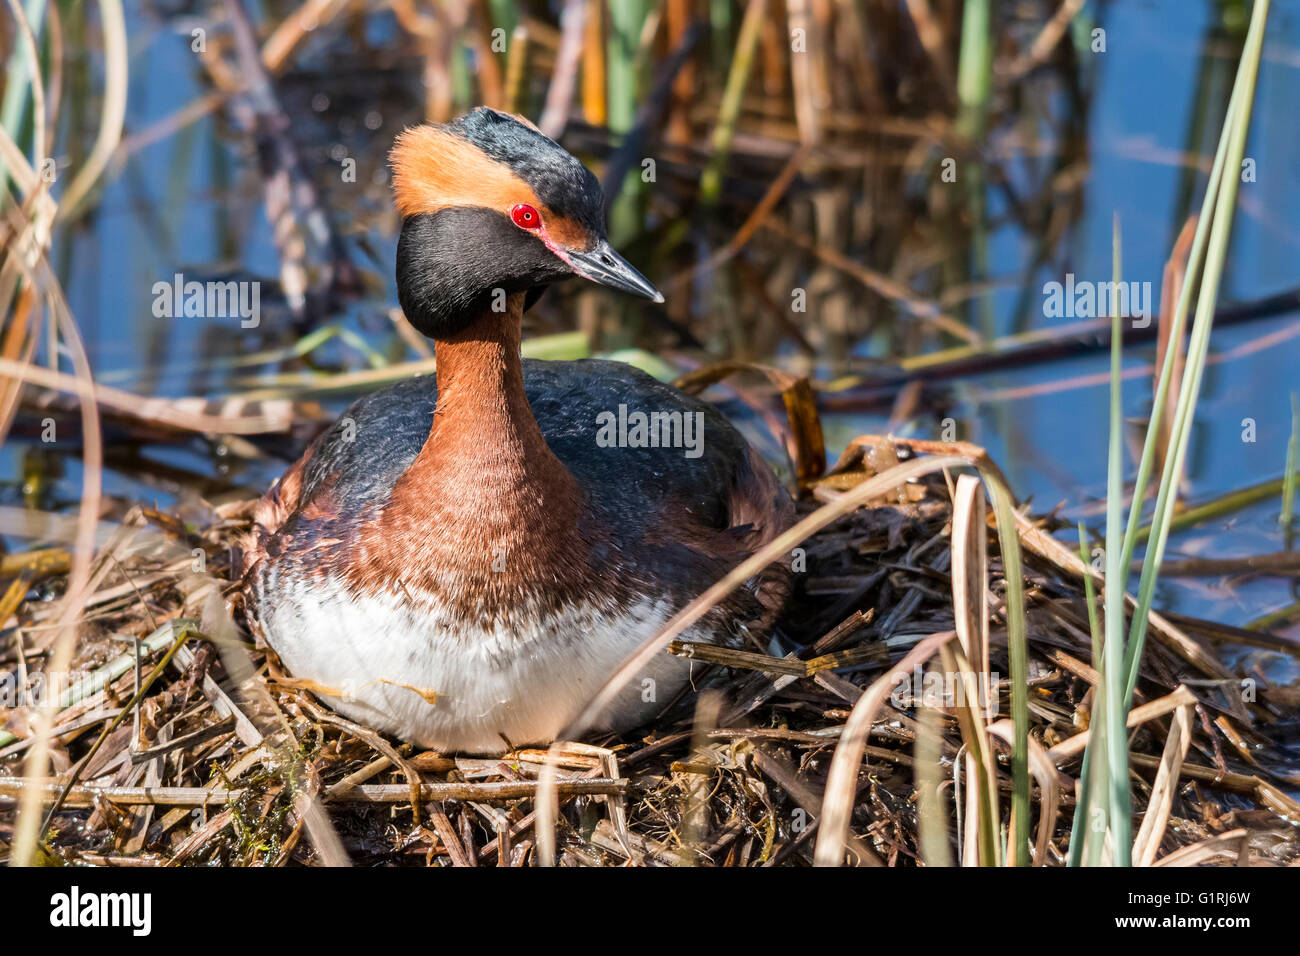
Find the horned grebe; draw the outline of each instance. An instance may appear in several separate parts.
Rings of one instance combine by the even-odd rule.
[[[482,107],[448,124],[407,129],[391,153],[396,204],[403,217],[396,268],[399,299],[409,322],[434,342],[438,372],[360,398],[273,486],[260,503],[245,574],[251,621],[293,676],[311,682],[336,710],[371,727],[439,751],[488,754],[553,740],[632,653],[690,600],[792,521],[794,503],[768,466],[716,409],[624,364],[605,361],[521,361],[521,314],[549,284],[575,275],[660,302],[663,296],[605,240],[600,185],[584,165],[525,121]],[[683,637],[735,646],[747,628],[756,635],[765,630],[789,593],[789,576],[780,568],[739,589]],[[603,717],[609,729],[628,729],[656,715],[690,679],[690,662],[665,653],[620,695]],[[701,422],[703,442],[695,450],[637,441],[598,441],[600,429],[631,409],[666,430]]]

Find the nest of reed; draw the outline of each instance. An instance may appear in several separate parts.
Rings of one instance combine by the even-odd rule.
[[[230,575],[236,544],[248,528],[252,501],[218,505],[197,525],[148,509],[133,508],[94,559],[91,593],[76,623],[74,671],[87,679],[54,690],[53,780],[22,777],[38,716],[33,702],[0,712],[0,859],[9,855],[25,793],[48,818],[42,848],[48,862],[112,865],[531,865],[552,832],[554,860],[563,865],[806,865],[812,863],[826,814],[848,815],[842,862],[891,865],[942,864],[987,854],[966,803],[991,798],[966,757],[983,742],[999,827],[1009,824],[1011,691],[1005,579],[996,527],[951,469],[901,483],[836,517],[804,542],[797,592],[772,644],[735,651],[675,642],[667,650],[699,660],[701,692],[674,701],[655,724],[622,736],[599,735],[556,747],[555,826],[538,835],[538,791],[547,751],[526,749],[494,759],[421,752],[344,720],[281,672],[243,627],[242,594]],[[1300,856],[1300,806],[1289,796],[1283,738],[1298,713],[1294,689],[1265,687],[1250,695],[1215,652],[1223,642],[1252,643],[1263,653],[1293,653],[1284,640],[1206,622],[1153,616],[1130,726],[1134,813],[1156,818],[1159,830],[1143,837],[1160,863],[1285,865]],[[1015,512],[1023,559],[1035,865],[1065,862],[1082,753],[1098,678],[1093,666],[1084,563],[1050,536],[1054,521]],[[38,687],[55,635],[69,555],[52,548],[3,558],[7,604],[17,595],[20,626],[0,657],[8,686]],[[863,437],[829,473],[809,483],[799,509],[804,517],[881,474],[951,452],[988,462],[970,446]],[[988,695],[977,701],[943,691],[942,677],[965,646],[953,633],[960,617],[988,631]],[[828,789],[829,768],[864,689],[885,685],[849,791]],[[889,673],[926,639],[944,655]],[[1189,741],[1184,760],[1174,767],[1170,736]]]

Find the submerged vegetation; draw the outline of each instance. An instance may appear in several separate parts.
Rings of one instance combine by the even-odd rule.
[[[1143,323],[1125,309],[1044,329],[1033,321],[1043,273],[1064,278],[1083,198],[1100,13],[1085,3],[813,3],[802,0],[510,3],[503,0],[296,0],[258,5],[148,2],[144,18],[174,31],[200,65],[203,92],[146,128],[126,128],[132,57],[121,3],[10,2],[0,155],[5,170],[0,413],[22,499],[0,507],[0,861],[120,865],[785,865],[1289,864],[1300,857],[1300,777],[1286,743],[1300,719],[1300,694],[1233,651],[1247,648],[1294,663],[1300,602],[1229,625],[1157,609],[1161,572],[1300,575],[1292,540],[1300,413],[1292,395],[1282,476],[1189,508],[1181,501],[1213,329],[1296,309],[1300,293],[1219,305],[1269,11],[1268,0],[1213,5],[1237,72],[1206,77],[1158,315]],[[476,102],[526,114],[601,173],[612,237],[666,292],[665,309],[634,307],[589,289],[554,288],[530,314],[525,353],[546,359],[611,354],[694,391],[728,397],[800,492],[800,523],[705,591],[644,650],[696,660],[701,692],[670,703],[655,725],[618,738],[574,728],[569,741],[489,759],[415,751],[333,714],[249,638],[235,568],[256,495],[349,396],[434,368],[431,351],[393,309],[385,151],[402,125],[451,117]],[[60,267],[116,178],[138,175],[144,155],[170,143],[164,201],[139,199],[166,243],[188,229],[172,212],[204,122],[226,141],[204,186],[220,198],[219,265],[187,273],[203,290],[234,283],[233,305],[188,341],[155,317],[138,369],[99,375]],[[1026,503],[986,450],[950,428],[948,384],[978,370],[1029,366],[1109,345],[1109,420],[1068,422],[1068,428],[1109,437],[1103,530]],[[799,589],[772,642],[734,651],[677,640],[693,620],[769,562],[792,555]],[[1264,501],[1278,504],[1286,550],[1213,570],[1163,562],[1172,532]],[[1012,216],[1035,242],[1010,310],[994,309],[996,234]],[[1132,449],[1123,400],[1125,346],[1157,341],[1149,414]],[[185,315],[180,253],[131,299],[145,315],[156,294]],[[830,417],[883,415],[880,433],[835,440]],[[1126,279],[1119,221],[1113,239],[1115,288]],[[232,223],[265,210],[267,234]],[[240,253],[256,241],[269,252],[254,262]],[[73,474],[81,500],[58,497]]]

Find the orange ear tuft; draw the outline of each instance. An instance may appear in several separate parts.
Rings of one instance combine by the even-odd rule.
[[[438,126],[424,125],[406,129],[398,137],[389,157],[396,205],[403,217],[432,212],[452,206],[482,206],[505,211],[522,202],[541,208],[541,204],[531,187],[506,165],[493,159],[467,140]]]

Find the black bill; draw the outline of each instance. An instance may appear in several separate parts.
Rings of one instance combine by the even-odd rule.
[[[612,248],[607,241],[603,240],[592,250],[587,252],[567,252],[578,275],[602,285],[646,298],[658,303],[665,301],[662,294],[636,269]]]

